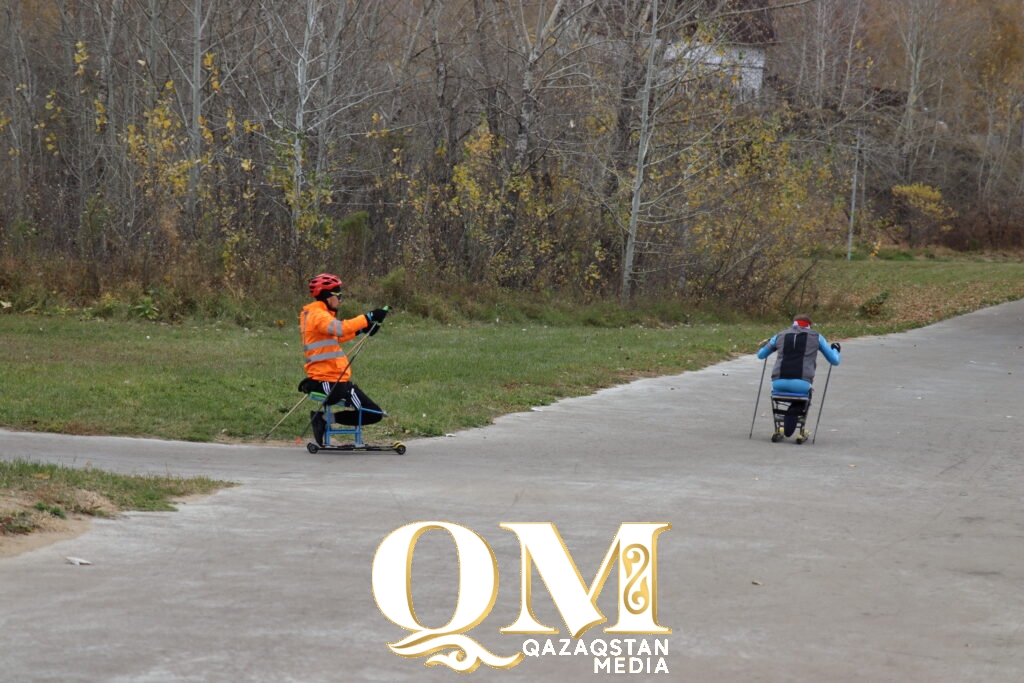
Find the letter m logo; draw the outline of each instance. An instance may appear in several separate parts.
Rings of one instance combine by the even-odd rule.
[[[511,531],[518,536],[521,548],[521,611],[515,622],[501,629],[501,633],[529,633],[552,634],[560,632],[537,621],[532,609],[532,568],[534,563],[572,638],[578,638],[590,628],[608,620],[595,605],[613,566],[618,562],[618,622],[604,629],[606,633],[631,634],[670,634],[672,630],[657,624],[657,538],[661,532],[671,529],[670,523],[622,523],[592,583],[588,588],[555,526],[551,522],[536,523],[501,523],[500,527]]]

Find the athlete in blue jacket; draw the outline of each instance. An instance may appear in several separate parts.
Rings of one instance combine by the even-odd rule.
[[[810,318],[800,314],[794,318],[792,327],[777,334],[767,341],[757,353],[758,359],[765,359],[774,352],[779,351],[772,371],[772,394],[782,393],[809,397],[815,373],[817,354],[821,353],[831,365],[840,365],[840,346],[837,342],[830,345],[824,337],[812,328]],[[784,420],[784,436],[790,436],[796,428],[799,418],[809,409],[810,401],[791,401]]]
[[[765,359],[774,352],[779,351],[772,373],[772,391],[803,395],[809,395],[815,374],[817,353],[820,352],[830,364],[836,366],[840,364],[840,347],[838,343],[829,344],[823,335],[812,329],[811,319],[803,314],[794,318],[792,327],[777,334],[767,341],[757,353],[758,359]]]

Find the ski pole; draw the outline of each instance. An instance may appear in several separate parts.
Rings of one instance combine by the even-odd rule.
[[[757,395],[757,399],[755,403],[755,407],[750,430],[750,434],[747,438],[752,438],[753,431],[756,418],[760,395],[763,385],[763,381],[766,369],[767,361],[767,357],[765,357]]]
[[[816,423],[814,434],[812,437],[812,445],[814,444],[818,427],[820,423],[821,416],[826,396],[832,368],[833,367],[830,363],[826,381],[826,383],[823,391],[821,403],[819,405],[819,411]]]

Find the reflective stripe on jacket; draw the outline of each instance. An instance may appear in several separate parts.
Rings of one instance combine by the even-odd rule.
[[[369,321],[365,315],[339,321],[323,301],[314,301],[304,306],[299,316],[306,375],[314,380],[336,382],[348,381],[351,371],[341,343],[354,338],[359,331],[368,327]]]

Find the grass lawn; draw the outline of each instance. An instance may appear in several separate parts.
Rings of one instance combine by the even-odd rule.
[[[0,428],[83,434],[131,435],[194,441],[260,441],[302,397],[296,387],[303,374],[297,324],[243,328],[227,323],[165,324],[84,319],[70,315],[0,314],[0,338],[4,352],[3,380],[0,384]],[[354,380],[390,413],[384,422],[368,429],[368,436],[385,439],[437,435],[489,423],[495,417],[640,377],[684,372],[756,350],[758,342],[789,323],[784,314],[761,320],[696,316],[688,323],[599,327],[563,322],[558,324],[467,321],[448,325],[398,312],[388,318],[381,332],[368,341],[353,364]],[[999,302],[1024,297],[1024,263],[1017,260],[826,261],[813,276],[817,305],[800,308],[815,317],[816,327],[832,341],[906,329]],[[305,433],[310,405],[301,405],[271,434],[271,440],[289,441]]]

